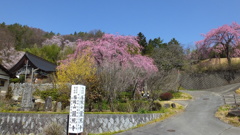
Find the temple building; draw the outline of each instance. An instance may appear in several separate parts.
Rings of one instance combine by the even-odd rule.
[[[56,72],[56,69],[57,65],[37,56],[27,52],[23,55],[23,57],[8,71],[12,74],[19,78],[22,77],[24,77],[25,82],[38,83],[47,83],[52,81],[51,78],[52,78],[51,75]]]

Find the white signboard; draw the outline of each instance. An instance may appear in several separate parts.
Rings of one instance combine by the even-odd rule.
[[[85,96],[86,86],[82,85],[72,85],[71,90],[70,106],[69,123],[68,132],[71,133],[81,133],[83,132],[84,118],[84,110]]]

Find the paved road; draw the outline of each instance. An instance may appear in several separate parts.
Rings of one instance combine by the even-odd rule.
[[[189,91],[187,92],[194,96],[194,99],[188,102],[181,102],[187,106],[185,112],[161,122],[156,123],[152,124],[139,128],[117,134],[118,135],[240,135],[240,128],[234,127],[225,123],[214,117],[214,115],[218,107],[223,104],[222,94],[230,93],[236,88],[240,87],[240,84],[235,84],[222,87],[200,91]]]

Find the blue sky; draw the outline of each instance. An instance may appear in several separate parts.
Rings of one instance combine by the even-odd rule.
[[[42,29],[45,31],[63,34],[70,34],[75,32],[87,32],[98,29],[106,33],[125,35],[131,35],[136,36],[140,31],[144,34],[148,40],[159,37],[166,42],[175,37],[179,42],[185,46],[193,45],[197,41],[202,39],[201,33],[205,33],[214,28],[216,28],[225,24],[231,24],[232,22],[236,22],[240,24],[240,0],[40,0],[36,1],[32,0],[0,0],[0,23],[4,22],[7,24],[19,23],[20,24]]]

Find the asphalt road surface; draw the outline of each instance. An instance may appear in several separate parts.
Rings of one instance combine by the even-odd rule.
[[[223,105],[222,95],[233,92],[236,88],[240,87],[240,84],[235,84],[222,87],[212,89],[197,91],[186,91],[190,94],[193,95],[194,99],[187,102],[179,102],[186,106],[186,110],[182,113],[170,118],[163,121],[148,125],[128,131],[117,134],[118,135],[240,135],[240,128],[234,127],[223,122],[216,118],[214,115],[217,110],[219,106]]]

